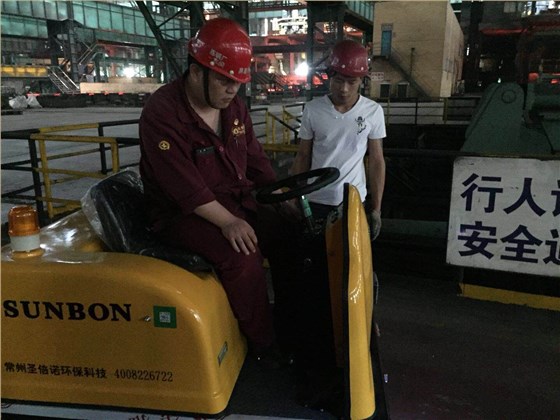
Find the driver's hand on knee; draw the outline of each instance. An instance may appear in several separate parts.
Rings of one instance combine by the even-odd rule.
[[[235,251],[244,253],[246,255],[256,252],[257,246],[257,237],[252,227],[244,220],[240,218],[235,218],[232,222],[222,227],[222,233],[227,240],[228,240]]]

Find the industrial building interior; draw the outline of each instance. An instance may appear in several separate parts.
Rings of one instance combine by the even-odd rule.
[[[24,91],[38,93],[77,93],[79,82],[107,82],[116,79],[152,79],[159,83],[168,82],[184,70],[186,63],[186,42],[198,29],[203,21],[219,14],[232,17],[244,24],[251,37],[255,54],[251,93],[254,97],[262,90],[278,91],[288,89],[297,94],[307,83],[318,88],[324,83],[321,74],[329,47],[337,40],[347,37],[359,40],[367,46],[373,59],[386,60],[402,71],[400,83],[408,83],[410,91],[393,86],[380,97],[440,96],[422,84],[423,74],[430,70],[413,71],[413,58],[421,54],[423,39],[416,39],[417,47],[403,48],[414,43],[410,39],[400,41],[400,37],[406,34],[406,24],[401,24],[398,38],[387,22],[375,27],[374,20],[383,18],[384,8],[413,7],[405,2],[339,2],[258,1],[243,2],[55,2],[5,1],[2,5],[2,75],[4,88],[13,87],[20,93]],[[460,47],[460,62],[454,72],[454,85],[448,94],[481,92],[492,82],[525,81],[530,73],[549,73],[557,71],[558,45],[554,36],[557,5],[549,1],[493,3],[450,1],[449,6],[458,20],[443,25],[460,25],[462,36]],[[66,76],[75,84],[66,86],[58,79]],[[434,25],[432,37],[445,38]]]
[[[7,214],[12,205],[34,204],[44,228],[79,210],[81,197],[93,181],[89,174],[79,175],[77,168],[95,163],[99,178],[138,164],[138,120],[144,103],[157,88],[182,76],[188,64],[187,43],[207,20],[222,16],[238,21],[249,33],[253,49],[251,80],[239,92],[251,111],[256,133],[280,177],[285,177],[297,149],[299,123],[305,103],[329,92],[326,68],[332,45],[343,39],[352,39],[367,47],[370,63],[369,76],[364,79],[360,92],[383,106],[387,131],[384,147],[387,175],[382,209],[383,229],[372,247],[373,266],[381,284],[375,311],[387,415],[372,418],[413,419],[560,419],[560,194],[560,1],[300,1],[100,1],[4,0],[0,3],[1,23],[2,175],[2,246],[9,246]],[[542,259],[528,268],[495,261],[458,263],[457,242],[451,240],[452,225],[465,214],[457,210],[457,191],[460,162],[477,162],[479,158],[524,162],[496,172],[505,180],[528,166],[531,176],[545,178],[550,210],[545,216],[511,221],[526,228],[524,239],[517,242],[517,263],[527,262],[532,251]],[[269,383],[256,366],[247,363],[241,372],[227,410],[214,418],[336,418],[329,406],[298,408],[290,375],[279,371],[277,380]],[[108,409],[99,415],[36,410],[12,411],[19,398],[2,396],[2,417],[131,418],[182,418],[178,412],[119,417]],[[45,141],[58,139],[39,137],[56,125],[67,143],[49,151],[70,165],[49,180]],[[120,162],[96,144],[88,154],[78,147],[80,141],[110,135]],[[478,190],[494,198],[497,188],[488,186]],[[469,241],[471,253],[484,247]],[[519,176],[525,192],[529,175]],[[530,236],[531,228],[549,236]],[[535,204],[545,200],[534,190]],[[2,365],[3,392],[7,367]],[[9,337],[2,333],[3,352]],[[481,176],[480,183],[498,179]]]

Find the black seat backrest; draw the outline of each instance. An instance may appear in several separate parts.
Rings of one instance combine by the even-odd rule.
[[[134,171],[123,171],[103,179],[90,189],[89,194],[96,211],[102,230],[102,239],[111,250],[116,252],[139,253],[141,249],[151,245],[155,239],[148,228],[148,221],[140,176]]]
[[[171,247],[160,243],[151,231],[149,227],[145,201],[141,180],[139,174],[131,170],[125,170],[105,178],[90,188],[86,196],[82,200],[84,212],[94,228],[111,251],[139,254],[161,259],[180,266],[190,271],[208,271],[212,269],[211,265],[200,256],[181,249]]]

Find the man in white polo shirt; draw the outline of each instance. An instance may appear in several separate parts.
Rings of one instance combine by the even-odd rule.
[[[292,174],[297,174],[321,167],[337,167],[340,172],[339,180],[307,196],[314,216],[322,219],[332,210],[338,207],[343,199],[343,189],[345,182],[356,186],[364,203],[367,195],[366,176],[369,184],[370,200],[368,207],[372,240],[376,238],[381,228],[381,205],[385,179],[385,163],[383,153],[382,141],[386,134],[383,110],[379,103],[360,95],[359,90],[363,79],[368,73],[368,63],[367,50],[357,42],[343,39],[334,46],[329,61],[328,72],[330,84],[330,94],[322,97],[315,98],[305,106],[299,131],[300,143],[298,152],[291,170]],[[363,161],[367,152],[368,156],[367,174]]]

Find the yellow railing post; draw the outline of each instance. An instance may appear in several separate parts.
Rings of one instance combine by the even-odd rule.
[[[111,143],[110,143],[112,162],[113,173],[120,171],[120,162],[118,145],[116,141]]]
[[[298,117],[286,109],[288,107],[284,106],[283,107],[283,121],[287,126],[285,127],[284,128],[284,144],[291,144],[291,136],[290,134],[292,131],[295,132],[296,128],[293,128],[291,131],[289,127],[286,127],[289,126],[291,127],[291,122],[293,121],[297,121]]]
[[[270,122],[270,114],[268,110],[265,113],[265,144],[269,144],[270,142],[270,135],[269,137],[270,130],[270,126],[269,128]]]
[[[87,136],[48,134],[57,131],[68,131],[77,129],[92,128],[96,128],[100,125],[96,124],[85,124],[43,128],[39,129],[39,133],[31,134],[30,139],[39,142],[39,150],[40,168],[35,169],[42,175],[45,192],[44,197],[36,197],[36,199],[46,202],[47,206],[47,213],[49,218],[53,218],[56,214],[75,209],[80,207],[80,201],[53,197],[53,193],[52,188],[53,184],[64,182],[73,179],[86,177],[89,178],[104,178],[106,175],[102,173],[70,169],[57,169],[49,167],[49,160],[65,158],[92,152],[91,150],[72,153],[64,153],[53,156],[48,156],[46,145],[46,141],[52,141],[82,143],[109,144],[110,146],[113,172],[118,172],[120,169],[120,160],[118,143],[116,138],[110,137]],[[69,175],[69,178],[53,180],[50,174],[56,174]],[[55,208],[52,203],[61,203],[62,206]]]
[[[277,116],[267,111],[265,120],[266,128],[266,140],[263,145],[263,148],[268,152],[272,152],[274,157],[276,152],[293,153],[297,153],[298,145],[290,143],[290,134],[291,130],[289,124],[292,119],[296,119],[296,117],[287,111],[284,110],[282,114],[282,120]],[[283,136],[281,142],[277,143],[276,134],[276,122],[283,125]]]

